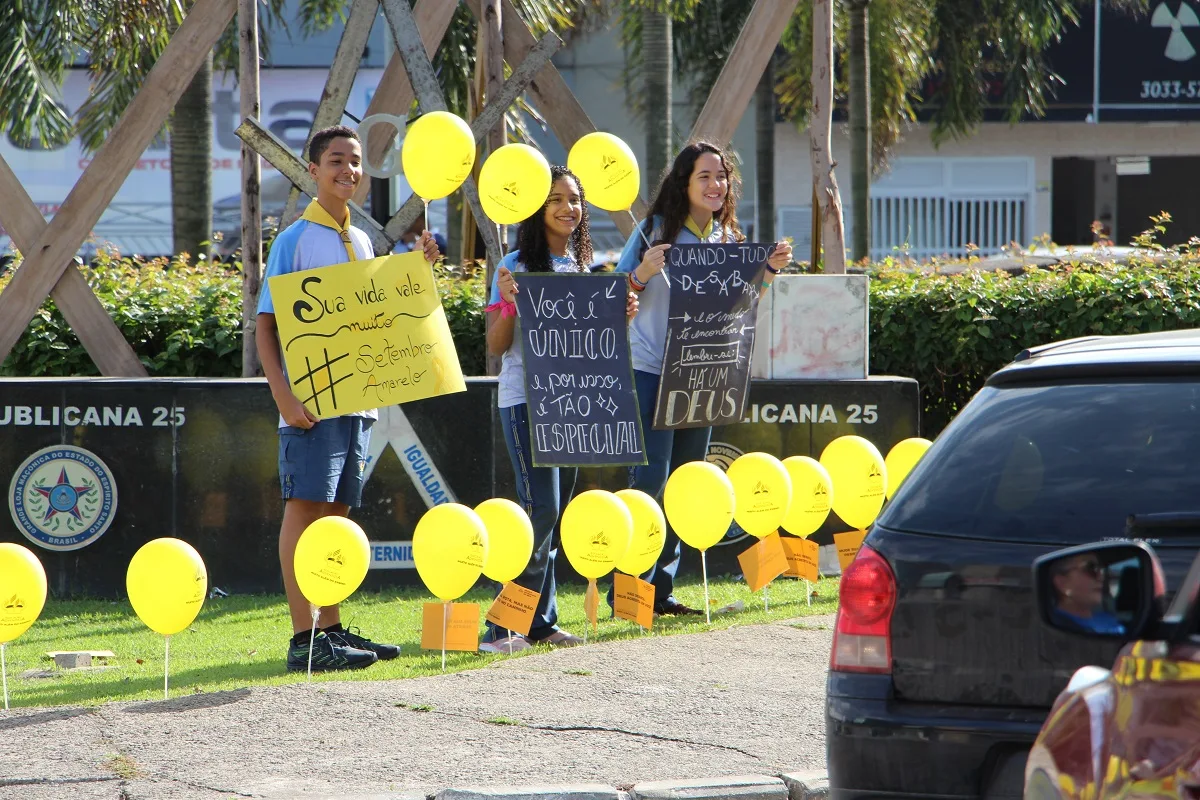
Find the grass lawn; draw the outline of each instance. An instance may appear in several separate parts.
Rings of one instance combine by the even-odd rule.
[[[113,701],[161,699],[163,690],[164,638],[142,625],[127,601],[50,601],[32,628],[6,647],[9,700],[12,707],[98,704]],[[288,631],[286,605],[281,594],[208,599],[193,626],[170,639],[170,696],[305,681],[305,673],[288,673],[283,669]],[[343,623],[358,627],[373,639],[402,645],[402,656],[363,670],[314,674],[313,680],[372,680],[406,678],[441,673],[441,652],[419,650],[422,604],[433,599],[420,589],[355,594],[342,607]],[[713,609],[742,601],[743,611],[714,615],[711,626],[701,617],[657,617],[652,635],[689,633],[835,612],[838,578],[827,578],[814,585],[817,595],[809,607],[804,600],[803,583],[783,578],[769,586],[769,610],[764,610],[762,593],[751,593],[744,582],[725,578],[709,582]],[[46,652],[57,650],[111,650],[117,655],[108,669],[57,670]],[[565,585],[558,588],[560,626],[581,636],[584,632],[583,585]],[[589,641],[608,641],[648,635],[632,623],[608,618],[602,598],[599,632],[589,634]],[[447,672],[482,668],[498,659],[524,656],[450,652],[445,663]],[[699,581],[677,584],[676,597],[687,606],[703,607],[703,589]],[[485,591],[474,591],[459,601],[481,603],[480,624],[493,597]],[[51,671],[50,677],[20,677],[30,670]]]

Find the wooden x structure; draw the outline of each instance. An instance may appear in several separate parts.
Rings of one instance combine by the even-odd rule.
[[[6,358],[47,296],[51,295],[102,374],[112,376],[145,376],[146,370],[71,261],[143,153],[161,129],[165,119],[235,13],[236,0],[197,0],[135,97],[48,225],[7,164],[0,157],[0,219],[25,258],[0,296],[0,362]]]

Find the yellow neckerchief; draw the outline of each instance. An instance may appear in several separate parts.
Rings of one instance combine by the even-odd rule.
[[[703,232],[689,215],[685,220],[685,228],[698,237],[701,242],[706,242],[712,233],[714,224],[714,221],[711,217]]]
[[[352,262],[359,260],[359,256],[355,252],[349,232],[349,226],[350,216],[348,207],[343,224],[338,224],[321,204],[315,198],[309,204],[300,218],[334,230],[340,235],[348,255],[348,261]]]

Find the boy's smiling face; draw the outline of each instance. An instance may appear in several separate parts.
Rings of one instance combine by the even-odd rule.
[[[323,198],[335,200],[343,206],[350,201],[363,175],[361,145],[357,140],[345,137],[339,137],[333,139],[319,158],[319,163],[310,163],[308,168],[311,176],[316,180],[318,191],[318,199]]]

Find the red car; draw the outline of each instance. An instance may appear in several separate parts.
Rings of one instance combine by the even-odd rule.
[[[1200,555],[1196,559],[1168,607],[1162,569],[1152,548],[1135,539],[1167,540],[1176,532],[1192,535],[1200,528],[1200,514],[1157,514],[1143,523],[1152,536],[1139,536],[1136,517],[1130,519],[1131,540],[1084,545],[1053,552],[1034,561],[1034,585],[1042,623],[1081,637],[1126,641],[1111,670],[1093,665],[1079,669],[1054,704],[1025,763],[1025,800],[1160,800],[1200,800]]]

